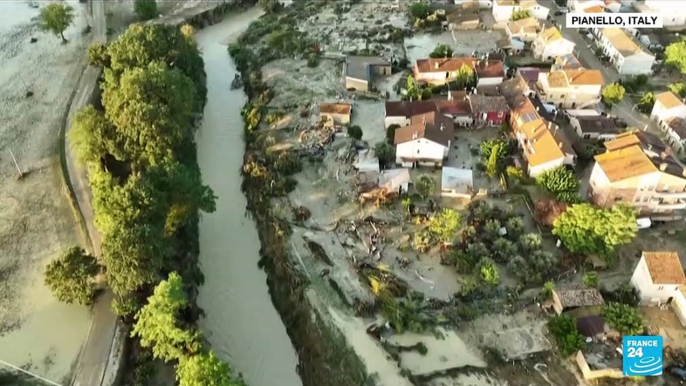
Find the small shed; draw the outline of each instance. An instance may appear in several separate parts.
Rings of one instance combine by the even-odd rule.
[[[320,106],[320,119],[327,119],[332,120],[335,124],[342,125],[346,125],[350,124],[351,117],[352,111],[352,105],[345,103],[321,103]]]
[[[360,150],[354,165],[354,168],[360,172],[379,172],[380,170],[379,160],[371,149]]]
[[[470,199],[474,193],[473,178],[473,171],[470,169],[465,169],[449,167],[443,167],[442,174],[441,195],[447,197],[453,197]]]
[[[409,186],[412,182],[409,171],[408,169],[402,168],[400,169],[392,169],[381,172],[378,178],[378,184],[379,188],[384,188],[388,192],[397,192],[400,194],[408,192]]]
[[[566,311],[568,311],[582,307],[587,307],[600,306],[604,305],[604,300],[598,289],[579,287],[572,287],[568,288],[555,289],[553,292],[553,308],[558,315]]]

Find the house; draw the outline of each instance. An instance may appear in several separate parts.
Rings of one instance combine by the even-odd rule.
[[[518,74],[513,77],[504,81],[498,88],[500,93],[505,99],[509,107],[516,104],[516,100],[525,97],[533,96],[533,92],[530,88],[528,84],[523,77]]]
[[[498,126],[505,122],[509,111],[509,107],[505,98],[501,96],[470,95],[466,98],[470,101],[471,110],[474,118],[474,123],[479,125]]]
[[[641,303],[654,305],[671,303],[675,296],[683,296],[680,291],[686,287],[686,277],[677,252],[648,252],[644,251],[638,264],[635,269],[631,279],[631,284],[637,291]]]
[[[470,199],[474,193],[473,174],[472,169],[465,169],[450,167],[443,167],[442,171],[441,188],[441,195],[445,197],[452,197],[457,198]]]
[[[320,106],[320,119],[327,119],[339,125],[349,125],[350,123],[352,111],[352,107],[350,104],[342,103],[321,103]]]
[[[548,17],[550,9],[541,5],[537,1],[531,0],[494,0],[492,7],[492,14],[496,22],[505,22],[511,20],[513,13],[521,11],[527,11],[534,17],[540,20],[546,20]]]
[[[527,83],[531,89],[535,89],[537,81],[538,83],[539,74],[544,73],[548,73],[549,71],[548,69],[536,67],[518,67],[516,73],[524,79]]]
[[[668,119],[664,122],[664,126],[665,130],[668,135],[668,142],[673,149],[677,152],[677,154],[683,155],[685,153],[686,137],[686,119],[678,117],[673,117]]]
[[[436,111],[423,114],[414,116],[411,119],[410,125],[399,128],[395,131],[394,143],[396,147],[396,163],[400,164],[404,167],[429,166],[442,166],[443,160],[447,158],[450,147],[454,137],[454,122]]]
[[[541,118],[532,102],[527,98],[519,98],[513,108],[510,117],[510,126],[527,163],[526,168],[529,176],[536,177],[546,171],[567,164],[571,165],[575,164],[576,156],[571,144],[560,129],[556,125]]]
[[[470,125],[473,121],[471,106],[466,98],[466,91],[450,91],[448,100],[408,101],[389,101],[385,102],[385,110],[384,127],[387,128],[391,125],[395,124],[401,126],[406,126],[410,124],[413,116],[419,115],[431,112],[438,112],[452,119],[459,126],[465,126]]]
[[[659,124],[668,119],[674,117],[686,118],[686,105],[674,94],[668,91],[656,95],[654,105],[650,117]]]
[[[634,206],[641,216],[648,216],[668,220],[682,218],[684,209],[686,209],[686,172],[682,166],[672,158],[665,146],[658,144],[659,138],[654,138],[643,132],[634,131],[620,134],[613,140],[604,143],[606,153],[595,156],[595,162],[589,180],[589,197],[593,203],[601,207],[610,207],[619,202]]]
[[[601,0],[573,0],[569,2],[569,8],[576,12],[583,12],[585,9],[598,6],[603,7],[605,6],[605,2]]]
[[[652,69],[655,62],[655,56],[650,53],[636,41],[634,37],[629,34],[624,30],[619,28],[603,28],[601,29],[593,28],[593,32],[598,38],[599,45],[603,51],[620,75],[629,75],[652,74]]]
[[[578,59],[574,54],[568,54],[566,55],[555,57],[555,61],[551,69],[551,71],[570,69],[583,69],[583,66]]]
[[[499,60],[493,60],[485,59],[485,60],[478,62],[475,68],[477,79],[477,87],[482,86],[500,85],[503,82],[505,75],[504,63]]]
[[[604,84],[603,76],[601,70],[589,69],[568,69],[539,74],[539,79],[535,87],[542,102],[554,104],[560,108],[572,108],[570,109],[582,108],[599,103],[601,99],[601,90]]]
[[[516,39],[522,42],[532,42],[538,34],[540,30],[540,23],[537,18],[531,17],[526,18],[515,21],[510,21],[506,26],[506,32],[511,40]]]
[[[412,182],[409,171],[408,169],[389,169],[391,170],[386,170],[380,173],[378,177],[378,187],[384,189],[388,192],[397,192],[401,194],[408,192],[409,186]]]
[[[346,89],[366,92],[373,91],[373,77],[376,75],[391,75],[392,68],[390,59],[382,57],[366,56],[347,56],[344,69]]]
[[[553,308],[558,315],[571,310],[581,307],[590,307],[601,306],[605,304],[603,297],[597,289],[592,288],[572,287],[566,288],[554,289],[552,294],[553,302]]]
[[[559,30],[555,27],[551,27],[539,33],[532,43],[531,49],[535,57],[544,60],[551,60],[556,57],[573,54],[575,47],[575,43],[563,37]]]
[[[433,85],[442,85],[457,80],[463,67],[469,68],[470,70],[474,71],[476,65],[477,59],[470,57],[463,57],[459,58],[439,58],[421,59],[417,60],[413,70],[415,80],[420,83],[427,83]]]
[[[680,27],[686,25],[686,3],[679,1],[653,0],[646,0],[643,2],[637,2],[632,5],[639,13],[649,13],[653,14],[657,13],[662,16],[663,27]]]
[[[603,141],[613,140],[620,134],[623,132],[626,125],[617,119],[605,116],[598,115],[596,116],[570,116],[570,124],[575,130],[578,136],[583,139],[591,139]]]
[[[478,29],[481,22],[480,17],[477,9],[477,12],[464,12],[458,11],[448,15],[446,20],[449,31],[472,30]]]
[[[604,1],[605,5],[605,8],[609,11],[613,13],[618,13],[621,11],[622,5],[619,1],[615,0],[606,0]]]

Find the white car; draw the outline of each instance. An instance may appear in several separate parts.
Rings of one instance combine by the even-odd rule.
[[[636,221],[638,230],[639,229],[646,229],[651,227],[652,226],[652,222],[650,218],[645,217],[643,218],[637,218]]]

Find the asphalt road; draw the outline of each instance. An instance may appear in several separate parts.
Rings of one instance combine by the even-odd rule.
[[[107,367],[116,329],[117,316],[111,311],[111,302],[113,298],[112,292],[108,290],[97,299],[93,308],[92,322],[87,339],[82,349],[77,363],[73,381],[73,386],[101,386]],[[97,256],[101,256],[101,240],[94,222],[91,193],[85,168],[78,164],[67,141],[64,142],[68,175],[80,212],[85,222],[90,242],[91,253]],[[93,94],[100,76],[101,69],[89,66],[84,70],[71,103],[67,121],[66,132],[70,130],[73,116],[77,111],[91,103]],[[105,9],[103,0],[91,0],[91,6],[93,25],[94,41],[103,43],[107,42],[107,31]]]

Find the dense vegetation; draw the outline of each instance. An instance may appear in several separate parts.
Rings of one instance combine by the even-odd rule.
[[[96,45],[88,53],[90,64],[105,66],[101,84],[103,112],[90,105],[75,116],[69,139],[79,161],[88,167],[96,222],[102,239],[102,257],[107,285],[117,295],[112,308],[127,321],[134,323],[133,335],[139,339],[140,346],[151,350],[155,358],[178,363],[177,379],[181,385],[232,385],[229,368],[203,347],[201,335],[194,326],[199,312],[195,304],[197,287],[202,281],[202,275],[197,265],[198,243],[197,227],[198,211],[211,212],[215,210],[215,197],[211,189],[204,185],[196,161],[194,133],[205,102],[204,65],[189,25],[179,28],[161,25],[133,25],[108,46]],[[150,377],[149,372],[133,370],[136,375]],[[79,283],[90,282],[80,278]]]

